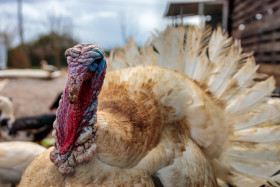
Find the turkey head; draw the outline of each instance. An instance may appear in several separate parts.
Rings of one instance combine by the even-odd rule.
[[[93,156],[96,150],[96,145],[94,142],[96,131],[95,127],[96,123],[97,97],[100,92],[106,72],[106,63],[103,50],[99,47],[92,44],[79,44],[69,49],[65,53],[68,65],[68,78],[57,112],[57,117],[54,123],[54,135],[56,139],[54,147],[50,155],[51,161],[58,165],[60,172],[67,175],[73,174],[76,165],[88,162]]]

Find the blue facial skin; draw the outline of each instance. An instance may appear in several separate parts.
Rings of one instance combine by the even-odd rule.
[[[102,49],[96,48],[92,49],[92,48],[88,49],[87,49],[85,53],[81,55],[84,57],[80,58],[80,55],[81,57],[80,51],[74,50],[76,49],[71,49],[66,52],[66,55],[68,64],[71,64],[71,60],[72,61],[75,63],[73,64],[78,63],[75,65],[81,64],[85,66],[89,66],[89,71],[94,72],[95,72],[95,76],[97,77],[105,70],[106,66],[106,61],[104,58],[104,51],[103,53]],[[84,44],[83,44],[83,45],[87,46]],[[69,59],[69,63],[68,61]]]
[[[105,59],[101,57],[102,58],[98,57],[100,58],[96,58],[92,64],[90,65],[89,70],[92,71],[96,71],[96,75],[99,76],[105,69],[106,65],[106,61]],[[101,59],[99,63],[95,61],[99,61],[97,60]]]
[[[93,71],[97,69],[98,68],[98,64],[97,64],[93,62],[90,66],[89,69],[91,71]]]

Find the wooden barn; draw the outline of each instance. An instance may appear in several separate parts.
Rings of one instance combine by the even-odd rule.
[[[181,2],[173,1],[169,2],[164,16],[174,18],[180,17],[182,21],[185,16],[196,15],[213,16],[209,23],[213,26],[220,25],[230,33],[232,37],[241,39],[241,42],[244,52],[254,51],[254,55],[256,59],[256,62],[260,64],[260,71],[274,76],[277,82],[277,86],[280,87],[280,0],[205,0],[200,0],[196,1],[179,1]]]
[[[244,51],[254,51],[254,55],[256,59],[257,63],[261,64],[259,71],[274,75],[277,81],[277,86],[280,86],[280,0],[237,0],[232,0],[230,8],[231,12],[229,17],[231,24],[230,30],[233,37],[241,39]]]

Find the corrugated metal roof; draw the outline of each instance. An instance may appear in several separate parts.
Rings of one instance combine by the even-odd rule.
[[[182,2],[178,1],[169,2],[166,10],[164,14],[164,17],[171,17],[183,15],[184,16],[195,15],[199,15],[199,4],[202,3],[204,4],[204,15],[206,15],[210,14],[214,11],[219,10],[223,7],[222,6],[223,1],[219,0],[219,1],[207,0],[209,1],[186,1]]]

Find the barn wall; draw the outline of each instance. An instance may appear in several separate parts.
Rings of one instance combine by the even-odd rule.
[[[233,0],[231,3],[231,13],[230,17],[231,21],[231,35],[235,38],[240,38],[243,49],[245,52],[254,51],[254,55],[258,64],[259,62],[261,65],[260,71],[268,73],[275,76],[277,80],[277,86],[280,86],[280,0]]]

